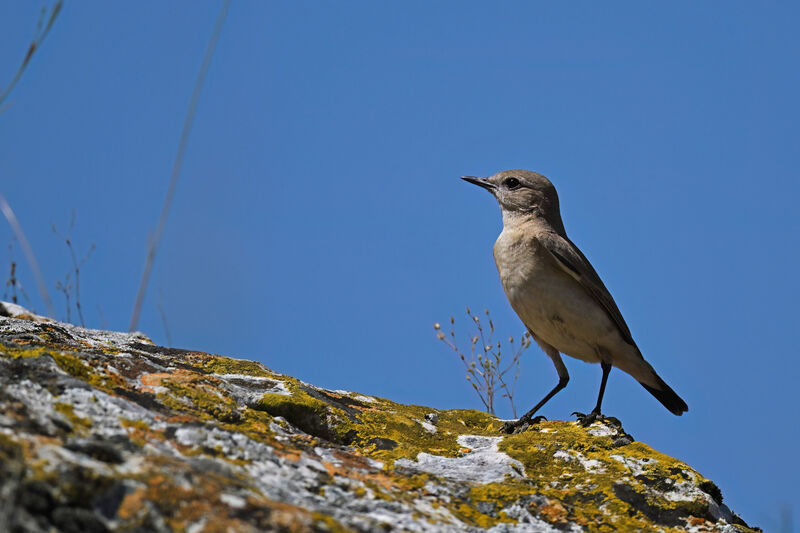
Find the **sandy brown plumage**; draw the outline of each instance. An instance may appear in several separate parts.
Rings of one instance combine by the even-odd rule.
[[[463,178],[490,191],[499,202],[503,217],[503,229],[494,246],[494,255],[503,287],[512,306],[542,349],[553,361],[560,378],[557,386],[509,429],[531,420],[536,411],[568,383],[569,375],[560,357],[561,353],[592,363],[600,363],[603,369],[603,378],[596,408],[583,418],[587,424],[599,416],[607,378],[612,366],[621,369],[636,379],[668,409],[677,416],[688,410],[686,403],[662,380],[642,356],[622,315],[612,296],[587,258],[567,236],[561,218],[557,193],[551,182],[538,173],[522,170],[511,170],[498,173],[489,178]]]

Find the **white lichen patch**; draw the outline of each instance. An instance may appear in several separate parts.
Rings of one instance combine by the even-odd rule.
[[[143,333],[138,331],[127,333],[88,329],[75,326],[70,326],[70,333],[76,335],[91,346],[96,347],[110,346],[117,347],[126,347],[137,343],[153,345],[152,340]]]
[[[208,522],[207,518],[203,518],[198,521],[187,526],[186,529],[186,533],[201,533],[205,528]]]
[[[230,460],[253,461],[267,459],[271,460],[275,455],[272,446],[254,440],[240,433],[231,432],[217,428],[200,426],[184,427],[175,430],[175,440],[185,446],[196,446],[216,450]]]
[[[94,459],[83,454],[74,452],[59,445],[44,444],[38,448],[37,453],[38,466],[45,472],[56,472],[66,464],[76,465],[99,474],[108,476],[113,474],[112,469],[102,462]]]
[[[373,397],[360,394],[356,394],[351,397],[359,401],[367,403],[374,403],[378,401]]]
[[[636,458],[613,454],[610,457],[626,466],[630,471],[633,476],[637,476],[646,472],[646,467],[657,462],[655,459],[644,458],[640,459]]]
[[[437,430],[436,426],[427,421],[416,419],[414,419],[417,423],[421,425],[425,431],[431,434],[436,434]]]
[[[329,463],[335,466],[342,466],[342,460],[338,457],[336,455],[334,451],[330,449],[321,447],[315,447],[314,451],[321,460],[327,463]]]
[[[457,441],[462,447],[470,448],[469,452],[460,457],[453,458],[434,455],[426,453],[419,453],[416,461],[405,459],[399,459],[395,461],[395,466],[415,471],[428,473],[448,479],[482,484],[502,481],[508,476],[519,478],[524,477],[524,467],[520,462],[499,451],[498,445],[503,437],[491,437],[471,435],[463,435],[458,437]]]
[[[117,396],[113,396],[98,390],[90,390],[82,388],[71,388],[64,391],[56,400],[72,405],[74,414],[92,421],[93,432],[105,437],[127,434],[121,420],[138,421],[143,422],[154,429],[165,427],[153,413],[138,404]]]
[[[54,417],[61,419],[64,417],[55,413],[53,397],[48,390],[35,383],[27,379],[23,379],[17,383],[12,383],[7,386],[5,391],[8,395],[24,405],[28,410],[28,417],[34,422],[50,433],[56,432],[52,419]],[[14,420],[10,419],[10,425],[14,424]]]
[[[687,533],[707,533],[711,531],[718,533],[741,533],[742,530],[730,524],[725,524],[723,521],[715,524],[711,524],[705,523],[694,525],[689,524],[683,529]]]
[[[24,315],[30,316],[39,321],[52,321],[52,319],[38,315],[32,313],[25,308],[17,304],[10,302],[0,301],[0,305],[4,307],[8,315],[15,318]]]
[[[420,498],[413,502],[414,506],[418,511],[439,523],[456,524],[460,521],[445,507],[439,506],[434,506],[431,500],[427,498]]]
[[[284,396],[292,396],[284,381],[268,377],[239,374],[214,374],[212,375],[222,381],[221,387],[236,401],[239,408],[249,407],[260,400],[264,394],[274,394]]]
[[[553,454],[553,457],[568,462],[575,461],[579,462],[586,471],[592,473],[603,473],[607,471],[600,461],[593,459],[589,459],[579,452],[575,451],[568,451],[560,449]]]
[[[273,382],[273,385],[268,389],[264,391],[269,393],[289,396],[292,393],[288,389],[283,381]]]
[[[229,493],[224,493],[219,496],[220,500],[230,507],[236,509],[240,509],[245,507],[247,503],[246,499],[238,495],[233,494]]]
[[[8,302],[0,302],[0,305],[13,317],[3,317],[2,331],[6,333],[30,333],[35,335],[41,331],[42,322],[48,323],[49,327],[56,327],[67,334],[72,343],[93,347],[107,347],[122,348],[137,343],[154,344],[147,336],[140,332],[118,332],[89,329],[70,324],[57,322],[49,318],[35,314],[18,305]],[[12,318],[15,316],[25,316],[26,319]],[[27,319],[29,316],[32,320]]]
[[[686,481],[675,482],[669,490],[661,492],[656,490],[662,497],[669,501],[676,502],[688,502],[707,499],[705,500],[712,501],[709,496],[693,483]]]
[[[375,403],[378,401],[373,397],[361,394],[346,390],[338,389],[329,391],[330,392],[340,396],[345,396],[361,402],[370,403]]]
[[[237,374],[210,374],[213,376],[223,380],[223,381],[235,383],[240,382],[250,385],[257,386],[262,386],[266,388],[261,392],[268,392],[276,394],[282,394],[289,395],[291,394],[286,387],[283,381],[276,380],[271,377],[247,375],[248,374]]]
[[[529,506],[523,505],[518,501],[502,510],[508,517],[517,520],[517,523],[501,523],[489,529],[489,533],[560,533],[564,531],[571,533],[578,533],[584,530],[576,524],[571,524],[567,527],[557,528],[547,523],[531,513]]]
[[[595,422],[588,428],[587,433],[596,437],[602,437],[615,435],[619,432],[617,429],[604,423],[600,422]]]
[[[276,416],[269,424],[269,429],[274,435],[276,439],[285,442],[293,435],[304,434],[303,432],[292,425],[282,417]]]

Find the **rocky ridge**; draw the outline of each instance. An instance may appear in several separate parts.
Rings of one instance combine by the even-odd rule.
[[[305,531],[520,532],[636,531],[755,532],[725,506],[717,486],[687,465],[634,440],[612,419],[584,428],[571,421],[544,421],[516,435],[501,435],[502,420],[476,410],[438,410],[341,390],[325,390],[273,371],[259,363],[193,351],[156,346],[144,335],[85,329],[39,317],[14,304],[0,303],[0,458],[0,532],[218,532]]]

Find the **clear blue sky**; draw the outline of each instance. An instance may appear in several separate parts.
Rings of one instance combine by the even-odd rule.
[[[800,7],[770,2],[573,3],[367,2],[239,2],[231,8],[199,105],[175,202],[153,274],[139,329],[166,343],[157,305],[161,301],[175,345],[252,359],[322,387],[348,389],[437,408],[480,408],[455,356],[435,340],[432,323],[488,306],[504,335],[523,331],[502,293],[490,250],[502,224],[493,199],[457,178],[522,167],[545,173],[558,187],[567,232],[594,264],[614,296],[644,354],[691,406],[685,417],[674,417],[626,374],[612,372],[604,406],[637,439],[686,461],[719,484],[732,508],[767,531],[779,529],[781,507],[798,503],[798,350],[800,142]],[[156,226],[188,102],[220,4],[209,2],[67,2],[62,14],[0,115],[0,189],[18,214],[38,257],[62,319],[64,306],[53,286],[70,269],[68,250],[51,231],[51,223],[65,230],[73,210],[78,214],[72,236],[79,251],[97,245],[81,276],[82,302],[89,326],[126,329],[144,262],[147,239]],[[7,1],[0,6],[0,86],[12,77],[35,29],[40,3]],[[570,359],[571,384],[543,410],[548,417],[561,419],[594,406],[601,368]],[[524,357],[517,402],[527,409],[555,384],[557,377],[547,357],[534,347]],[[0,277],[5,280],[11,230],[0,224]],[[19,274],[38,312],[45,311],[24,261]]]

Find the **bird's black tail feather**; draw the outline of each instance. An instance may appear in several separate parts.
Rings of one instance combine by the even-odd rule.
[[[656,375],[658,386],[657,388],[640,382],[645,389],[646,389],[672,413],[679,416],[688,411],[688,407],[685,401],[679,397],[677,393],[663,381],[660,377]]]

